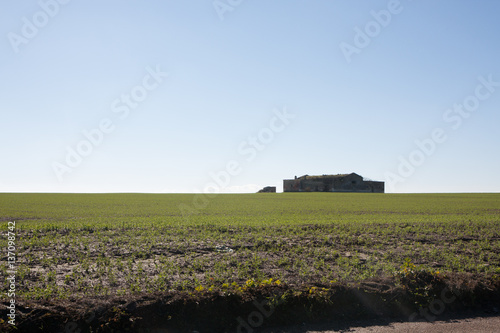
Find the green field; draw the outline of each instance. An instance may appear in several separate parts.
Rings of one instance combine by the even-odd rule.
[[[441,271],[489,273],[500,273],[500,194],[355,194],[291,193],[284,194],[219,195],[209,199],[202,209],[195,209],[192,194],[2,194],[2,232],[7,232],[7,221],[16,221],[18,267],[21,283],[19,294],[31,298],[61,296],[78,293],[89,295],[206,287],[219,287],[226,283],[242,283],[250,279],[278,279],[284,283],[297,284],[361,279],[392,274],[409,258],[416,265]],[[182,214],[182,203],[194,209],[187,214]],[[0,245],[6,249],[7,237],[2,237]]]
[[[438,277],[461,272],[496,279],[500,273],[500,194],[371,194],[349,193],[286,193],[282,194],[227,194],[210,197],[185,194],[0,194],[2,235],[0,246],[6,252],[8,221],[16,221],[17,299],[50,300],[84,297],[183,292],[193,295],[198,293],[241,294],[256,286],[286,286],[293,290],[311,290],[346,283],[388,278],[395,279],[408,270],[425,271]],[[1,277],[2,300],[6,300],[7,281]],[[7,277],[7,266],[2,264],[1,275]]]

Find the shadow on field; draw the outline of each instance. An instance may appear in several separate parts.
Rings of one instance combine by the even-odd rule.
[[[168,293],[142,294],[121,297],[68,299],[56,301],[46,300],[17,300],[16,305],[16,328],[0,320],[0,331],[15,332],[156,332],[160,333],[193,332],[305,332],[312,330],[347,330],[351,327],[383,325],[399,321],[429,321],[468,318],[475,316],[497,315],[500,307],[500,281],[496,275],[488,278],[464,274],[456,274],[444,277],[424,272],[405,276],[397,281],[391,278],[366,281],[355,284],[300,286],[272,285],[251,288],[239,293],[225,291],[197,292],[173,291]],[[7,318],[6,303],[3,299],[0,314],[2,319]]]

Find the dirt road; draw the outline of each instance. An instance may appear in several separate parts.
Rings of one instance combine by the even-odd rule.
[[[500,332],[500,313],[486,315],[483,313],[479,314],[475,313],[463,316],[452,316],[433,322],[389,322],[383,319],[376,322],[335,323],[316,325],[302,325],[284,328],[263,330],[258,332],[269,333],[335,333],[346,332],[371,333],[417,332],[442,333],[454,332],[481,333]]]
[[[440,333],[457,332],[479,333],[500,332],[500,317],[490,317],[486,318],[475,318],[441,322],[427,323],[394,323],[387,326],[354,327],[347,330],[333,331],[305,331],[309,333],[329,333],[338,332],[379,333],[412,332]]]

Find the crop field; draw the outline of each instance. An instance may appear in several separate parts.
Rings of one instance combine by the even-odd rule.
[[[237,296],[243,298],[261,288],[272,288],[311,295],[326,293],[335,286],[375,281],[388,281],[396,287],[401,286],[410,273],[425,272],[431,277],[444,279],[451,276],[470,276],[470,280],[498,282],[500,274],[500,194],[372,194],[350,193],[284,193],[280,194],[223,194],[210,197],[188,194],[0,194],[0,246],[5,252],[8,246],[8,221],[15,221],[16,247],[16,295],[18,302],[29,301],[39,305],[46,301],[76,302],[83,299],[129,298],[137,295],[182,294],[186,297]],[[2,264],[0,272],[1,301],[7,302],[7,264]],[[203,205],[195,204],[197,199],[204,199]]]

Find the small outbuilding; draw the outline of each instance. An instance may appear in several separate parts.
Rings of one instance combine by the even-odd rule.
[[[257,192],[259,193],[276,193],[276,187],[270,186],[267,186]]]

